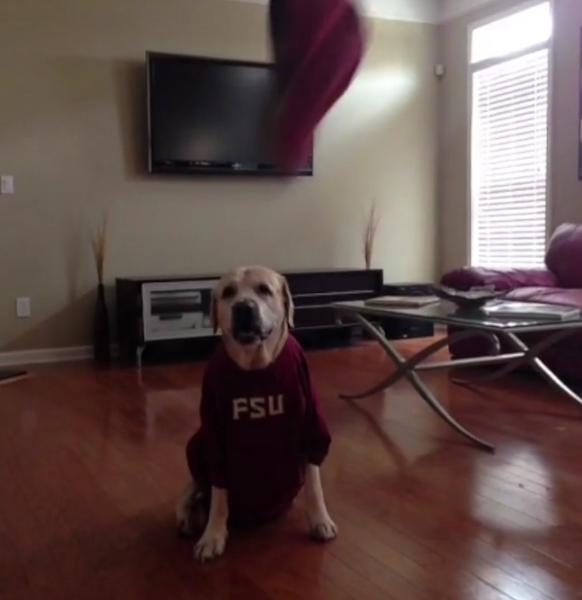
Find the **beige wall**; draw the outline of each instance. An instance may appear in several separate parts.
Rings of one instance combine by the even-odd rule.
[[[17,195],[0,197],[0,351],[88,344],[95,280],[89,247],[88,223],[97,219],[106,206],[111,209],[107,283],[120,275],[218,272],[237,263],[264,262],[279,268],[362,266],[361,235],[366,211],[374,199],[384,215],[374,264],[385,269],[386,280],[430,279],[434,274],[436,161],[435,154],[436,84],[432,75],[436,26],[372,21],[371,49],[357,82],[325,122],[317,143],[316,177],[293,181],[151,177],[144,174],[144,51],[153,50],[250,59],[268,58],[264,9],[257,5],[216,0],[107,0],[88,2],[73,0],[4,0],[0,5],[0,172],[15,175]],[[33,317],[26,320],[15,319],[15,297],[31,296]]]
[[[551,171],[551,191],[552,195],[551,218],[554,227],[563,222],[571,222],[582,223],[582,182],[578,180],[579,101],[580,71],[580,39],[582,24],[582,2],[578,0],[555,0],[555,35],[553,65],[553,73]]]
[[[439,35],[441,60],[447,65],[447,77],[440,82],[439,135],[439,244],[440,272],[466,264],[468,260],[468,141],[468,87],[467,70],[468,28],[470,23],[519,4],[523,1],[505,0],[493,3],[470,14],[453,20],[440,27]],[[550,182],[551,190],[550,231],[558,224],[565,221],[582,222],[582,186],[577,177],[578,96],[580,49],[580,29],[582,25],[582,2],[578,0],[555,0],[555,20],[551,128],[551,159]]]

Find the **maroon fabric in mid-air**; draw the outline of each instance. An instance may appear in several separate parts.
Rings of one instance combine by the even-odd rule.
[[[270,22],[273,47],[279,80],[280,100],[277,122],[277,149],[282,166],[289,171],[295,170],[304,164],[308,157],[315,128],[328,111],[347,89],[362,59],[364,48],[363,28],[357,12],[350,0],[270,0]]]

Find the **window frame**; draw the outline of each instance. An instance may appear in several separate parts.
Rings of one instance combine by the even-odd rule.
[[[529,0],[517,4],[507,9],[493,13],[484,18],[471,22],[467,28],[466,50],[467,80],[467,136],[466,140],[467,148],[467,197],[466,248],[467,264],[472,267],[484,265],[475,265],[473,261],[473,193],[474,185],[473,152],[473,97],[474,91],[473,76],[476,72],[544,49],[548,49],[548,79],[547,134],[547,168],[545,222],[546,227],[545,236],[546,246],[550,236],[552,208],[552,180],[551,176],[552,150],[552,135],[554,51],[555,28],[548,40],[521,50],[500,57],[496,57],[475,63],[471,63],[472,51],[472,38],[474,30],[481,27],[540,4],[549,3],[552,16],[555,25],[555,0]]]

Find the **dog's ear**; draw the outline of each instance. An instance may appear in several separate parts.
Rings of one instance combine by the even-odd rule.
[[[210,319],[211,321],[212,327],[214,334],[217,334],[219,326],[218,321],[218,294],[217,292],[218,286],[215,286],[211,293]]]
[[[294,304],[293,300],[288,283],[285,277],[281,276],[281,287],[285,312],[285,319],[287,324],[290,328],[294,328]]]

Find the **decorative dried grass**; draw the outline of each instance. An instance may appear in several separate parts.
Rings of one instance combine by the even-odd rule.
[[[101,223],[94,229],[92,240],[92,247],[98,280],[99,285],[104,283],[104,268],[107,252],[107,238],[108,214],[106,211],[102,217]]]
[[[366,269],[370,269],[371,267],[375,242],[376,237],[381,218],[377,213],[376,204],[374,201],[370,209],[364,232],[364,256]]]

